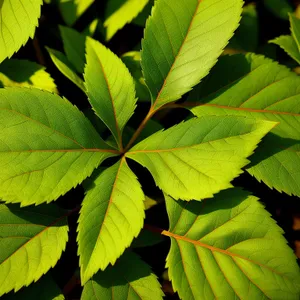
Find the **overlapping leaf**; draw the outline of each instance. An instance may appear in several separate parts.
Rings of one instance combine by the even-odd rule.
[[[53,201],[92,174],[92,172],[105,158],[113,156],[116,151],[112,150],[100,137],[90,123],[79,110],[66,100],[56,95],[35,89],[13,88],[0,89],[0,170],[0,198],[7,202],[21,202],[22,206]]]
[[[110,40],[115,34],[119,29],[123,28],[126,24],[131,22],[143,9],[150,0],[109,0],[106,9],[105,13],[106,17],[105,20],[104,25],[107,30],[106,35],[106,40]]]
[[[20,208],[17,204],[8,206],[0,204],[0,246],[1,250],[0,255],[0,296],[14,289],[15,291],[19,290],[22,286],[27,286],[34,281],[36,281],[52,267],[56,264],[65,248],[68,237],[67,213],[54,205],[43,205],[35,207]]]
[[[127,251],[116,263],[114,266],[110,266],[104,271],[100,271],[85,284],[81,298],[81,300],[95,300],[99,299],[112,300],[163,300],[163,294],[160,288],[160,285],[155,275],[152,274],[150,267],[135,254]]]
[[[50,74],[45,71],[45,68],[33,62],[25,60],[10,59],[6,60],[0,64],[0,86],[9,87],[17,87],[15,86],[24,87],[33,87],[57,93],[57,89],[53,79],[51,78]]]
[[[291,194],[300,196],[300,104],[300,79],[296,74],[264,57],[251,54],[245,56],[241,55],[226,57],[221,60],[216,69],[206,81],[192,92],[189,98],[192,101],[200,101],[200,105],[192,110],[197,116],[212,115],[235,115],[244,116],[280,122],[264,140],[251,159],[252,163],[247,169],[248,172],[264,182],[270,187]]]
[[[157,133],[144,140],[132,148],[126,155],[128,157],[136,161],[148,169],[154,178],[157,185],[166,193],[177,199],[189,200],[194,199],[198,200],[209,197],[223,189],[231,187],[230,181],[241,173],[241,168],[248,163],[247,157],[252,153],[263,136],[271,130],[277,123],[271,122],[257,121],[253,119],[249,119],[242,117],[227,117],[207,116],[209,117],[195,118],[166,130]]]
[[[295,16],[292,14],[290,14],[289,17],[291,28],[291,32],[294,39],[298,47],[298,48],[300,52],[300,19],[299,19]]]
[[[150,89],[154,110],[167,103],[178,99],[206,76],[231,37],[238,24],[242,10],[242,0],[175,0],[171,2],[168,0],[157,0],[151,16],[148,20],[145,31],[145,35],[142,46],[142,67],[146,82]]]
[[[3,297],[3,300],[32,300],[34,299],[39,300],[37,299],[46,300],[64,300],[65,298],[62,293],[61,291],[49,273],[48,273],[35,283],[32,284],[28,287],[23,288],[19,291],[16,293],[11,292],[6,296]]]
[[[293,251],[286,245],[286,241],[282,235],[283,231],[275,222],[259,202],[258,199],[239,189],[224,191],[211,200],[207,200],[202,203],[195,201],[188,202],[176,201],[169,197],[165,197],[170,221],[170,229],[162,233],[171,238],[171,247],[167,260],[168,273],[174,288],[179,294],[182,299],[290,299],[298,300],[300,293],[300,273]]]
[[[127,122],[133,113],[136,105],[134,81],[128,70],[121,60],[107,48],[98,42],[90,38],[87,38],[86,58],[87,62],[84,76],[87,93],[89,100],[93,107],[96,113],[111,131],[117,142],[120,149],[122,149],[122,132]]]
[[[36,26],[38,25],[38,20],[41,14],[41,10],[42,0],[36,0],[32,1],[28,0],[1,0],[0,3],[0,63],[6,58],[12,56],[14,52],[18,51],[22,45],[26,43],[29,38],[33,38]]]
[[[84,200],[80,214],[78,232],[78,238],[81,274],[81,280],[84,285],[99,269],[104,270],[110,263],[114,264],[118,258],[131,243],[134,237],[138,235],[143,225],[144,213],[144,196],[139,183],[134,175],[123,158],[117,163],[104,171],[94,180],[89,189]]]

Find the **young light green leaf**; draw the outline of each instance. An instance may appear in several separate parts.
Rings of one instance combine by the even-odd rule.
[[[174,200],[170,197],[166,197],[167,208],[170,221],[170,229],[162,233],[171,238],[171,248],[167,258],[168,273],[174,288],[182,299],[299,299],[300,291],[300,274],[294,253],[287,245],[286,241],[282,235],[283,231],[259,202],[257,198],[240,189],[233,189],[221,193],[212,200],[207,200],[202,203],[192,201],[188,203]]]
[[[51,275],[49,275],[49,273],[45,275],[35,283],[33,283],[28,287],[22,288],[19,292],[15,293],[12,292],[3,297],[3,300],[40,300],[38,299],[45,300],[64,300],[65,298],[62,293],[61,291],[53,279]]]
[[[126,24],[131,22],[143,9],[150,0],[109,0],[106,7],[105,16],[105,20],[104,25],[107,29],[106,38],[107,41],[111,39],[115,34],[119,30],[123,28]]]
[[[12,290],[17,291],[23,286],[27,286],[34,281],[36,281],[52,267],[54,267],[65,248],[68,237],[68,233],[67,216],[66,212],[53,205],[43,205],[35,207],[29,207],[20,209],[17,205],[8,205],[0,204],[0,245],[1,249],[0,256],[0,296]]]
[[[269,41],[269,43],[273,43],[278,45],[279,46],[292,58],[299,64],[300,64],[300,52],[297,44],[294,39],[291,35],[284,35],[279,37],[278,37],[275,39]]]
[[[293,12],[293,8],[289,0],[263,0],[264,6],[275,16],[282,19],[287,20],[288,20],[288,14]]]
[[[96,300],[100,299],[111,300],[163,300],[163,294],[160,288],[160,285],[155,275],[152,274],[150,267],[135,254],[130,252],[126,252],[118,260],[114,266],[110,266],[104,271],[100,271],[85,284],[81,298],[81,300]]]
[[[62,26],[59,26],[63,42],[64,51],[65,51],[68,60],[78,73],[81,74],[84,72],[85,61],[85,47],[86,37],[82,34],[70,28]]]
[[[289,14],[289,17],[291,28],[290,27],[292,35],[298,47],[298,48],[300,52],[300,19],[298,19],[295,15],[291,14]]]
[[[193,90],[189,98],[191,100],[200,102],[198,106],[191,110],[196,116],[213,115],[233,115],[244,116],[278,122],[279,124],[265,138],[251,159],[252,163],[247,169],[249,173],[265,183],[271,188],[275,188],[279,191],[300,196],[300,152],[300,79],[296,74],[285,67],[263,57],[252,54],[245,55],[238,55],[222,58],[216,69],[203,84]]]
[[[68,26],[72,26],[77,20],[89,7],[95,0],[59,0],[59,8],[64,21]]]
[[[90,123],[78,109],[65,99],[53,94],[35,89],[19,88],[0,89],[0,126],[1,130],[0,137],[0,198],[8,203],[21,202],[22,206],[53,201],[83,181],[86,177],[90,176],[92,172],[104,159],[115,155],[116,151],[111,149],[100,137]]]
[[[53,79],[51,78],[50,74],[46,72],[44,67],[39,65],[34,62],[29,61],[25,60],[9,59],[0,64],[0,86],[1,84],[5,87],[17,87],[15,86],[24,87],[33,87],[52,92],[57,93],[57,89]]]
[[[83,81],[76,73],[65,55],[62,53],[56,50],[46,47],[48,48],[46,48],[53,62],[60,72],[70,80],[79,88],[84,92],[86,92]]]
[[[112,133],[116,140],[120,149],[122,149],[122,132],[126,124],[132,115],[136,106],[134,81],[128,70],[121,60],[107,48],[100,43],[90,38],[87,38],[86,51],[87,52],[86,56],[87,62],[84,75],[85,85],[90,102],[97,115],[105,123]]]
[[[18,51],[22,45],[25,45],[29,38],[33,38],[38,21],[41,11],[42,0],[33,0],[35,1],[27,0],[1,0],[0,3],[0,63],[6,58],[12,57],[13,53]]]
[[[127,165],[125,158],[122,158],[119,162],[104,171],[97,177],[89,188],[83,202],[79,220],[78,233],[78,242],[79,246],[78,253],[80,257],[81,280],[84,285],[99,269],[104,270],[110,263],[114,264],[127,247],[129,247],[134,237],[138,235],[143,225],[143,221],[145,216],[144,209],[144,196],[137,178]]]
[[[157,185],[166,193],[176,199],[190,200],[195,199],[199,200],[210,197],[221,190],[231,187],[230,181],[236,177],[242,172],[241,168],[249,162],[246,158],[252,154],[257,145],[265,134],[266,134],[275,126],[275,122],[261,121],[240,117],[225,117],[209,116],[198,119],[194,118],[164,131],[159,132],[151,136],[133,147],[130,151],[126,153],[126,156],[138,162],[149,170],[154,178]]]
[[[242,10],[243,0],[174,0],[171,4],[169,0],[158,0],[155,4],[151,17],[148,19],[145,31],[145,37],[142,44],[142,67],[146,82],[150,90],[154,109],[156,109],[169,102],[177,100],[194,86],[199,83],[201,79],[207,75],[231,37],[239,22]]]

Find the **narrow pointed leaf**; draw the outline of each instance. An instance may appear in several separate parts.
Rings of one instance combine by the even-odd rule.
[[[155,4],[151,17],[148,19],[145,31],[145,36],[142,45],[142,66],[146,82],[151,92],[154,110],[165,104],[179,99],[195,85],[199,83],[201,79],[207,75],[212,66],[216,63],[217,59],[233,34],[238,25],[242,10],[243,0],[226,0],[222,1],[216,0],[174,0],[171,4],[169,0],[158,0]]]
[[[57,93],[57,89],[53,79],[51,78],[50,74],[46,72],[44,67],[39,65],[34,62],[29,61],[25,60],[9,59],[0,64],[0,86],[1,84],[5,87],[17,87],[15,86],[24,87],[33,87],[48,91]]]
[[[291,14],[289,14],[289,18],[291,27],[291,32],[294,39],[298,47],[298,48],[300,52],[300,19],[298,19],[295,15]]]
[[[292,36],[288,35],[284,35],[279,37],[278,37],[275,39],[269,41],[269,43],[273,43],[278,45],[279,46],[292,58],[299,64],[300,64],[300,52],[297,44]]]
[[[44,276],[35,283],[32,283],[29,287],[25,287],[16,293],[11,292],[6,296],[3,297],[3,300],[33,300],[33,299],[37,300],[41,299],[42,300],[63,300],[65,299],[61,291],[53,279],[51,275],[47,274]]]
[[[299,299],[300,291],[300,274],[294,253],[287,245],[282,235],[283,231],[270,216],[257,199],[241,189],[234,189],[220,193],[212,200],[207,200],[202,203],[194,201],[188,203],[174,200],[170,197],[166,197],[167,208],[170,221],[170,230],[162,233],[171,238],[171,248],[167,258],[168,273],[174,288],[182,299]]]
[[[22,45],[25,45],[29,38],[33,38],[36,26],[38,25],[38,20],[41,14],[41,10],[42,0],[37,0],[33,1],[27,0],[1,0],[0,3],[0,63],[6,58],[11,57],[14,53],[18,51]]]
[[[87,62],[84,77],[87,94],[95,112],[111,131],[121,149],[122,144],[122,132],[127,122],[133,113],[136,105],[134,81],[128,70],[122,61],[108,49],[100,43],[90,38],[87,38],[87,56],[86,54]]]
[[[148,169],[154,178],[157,185],[166,193],[177,199],[189,200],[194,199],[200,200],[209,197],[223,189],[231,187],[230,181],[236,177],[242,172],[241,168],[249,162],[246,158],[251,155],[263,136],[271,130],[277,123],[271,122],[257,121],[251,119],[236,117],[218,117],[211,116],[198,119],[195,118],[166,130],[156,133],[133,147],[130,151],[126,153],[126,156],[136,161]]]
[[[105,28],[107,29],[106,38],[107,41],[111,39],[115,34],[119,30],[123,28],[126,24],[131,22],[143,9],[150,0],[108,0],[107,7],[105,12],[106,18],[104,24]]]
[[[70,80],[78,87],[84,92],[85,92],[84,82],[83,81],[76,73],[68,60],[64,54],[56,50],[50,48],[46,48],[53,62],[60,72]]]
[[[198,116],[211,115],[233,115],[246,116],[258,119],[263,119],[280,123],[265,138],[251,159],[252,163],[247,169],[249,173],[272,188],[291,194],[300,196],[300,107],[299,103],[300,99],[300,78],[285,67],[261,56],[250,54],[245,56],[239,55],[223,58],[218,65],[216,71],[192,92],[189,98],[192,101],[200,102],[198,107],[193,108],[192,112]]]
[[[13,202],[21,202],[23,206],[33,204],[39,204],[43,202],[49,202],[56,199],[91,175],[92,171],[106,158],[115,155],[116,151],[112,150],[100,137],[90,123],[78,109],[65,99],[53,94],[36,89],[18,88],[0,89],[0,153],[0,198],[8,203]]]
[[[78,230],[78,238],[81,274],[81,280],[84,285],[99,269],[104,270],[110,264],[114,264],[118,258],[131,243],[134,237],[138,235],[143,225],[144,215],[144,196],[137,178],[129,168],[124,157],[116,164],[102,172],[94,181],[87,192],[80,214]]]
[[[12,290],[17,291],[23,286],[27,286],[34,281],[36,281],[52,267],[54,267],[65,248],[68,237],[68,233],[67,216],[66,212],[53,205],[43,205],[35,207],[29,207],[20,209],[17,205],[8,205],[0,204],[0,244],[1,248],[0,257],[0,296]]]
[[[63,42],[64,51],[65,51],[68,60],[78,73],[81,74],[84,72],[85,60],[85,45],[86,37],[82,34],[71,28],[60,26],[60,30]]]
[[[64,21],[67,25],[72,26],[77,20],[89,7],[95,0],[59,0],[59,8]]]
[[[163,300],[163,294],[160,288],[160,285],[155,275],[152,274],[150,267],[135,254],[130,252],[125,252],[114,266],[110,266],[104,271],[100,271],[85,284],[81,298],[81,300],[96,300],[100,299],[111,300]]]

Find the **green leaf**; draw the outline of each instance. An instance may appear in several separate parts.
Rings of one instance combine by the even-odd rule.
[[[212,200],[207,200],[202,203],[192,201],[188,203],[174,200],[170,197],[166,197],[167,208],[170,221],[170,229],[162,234],[171,237],[171,248],[167,258],[168,273],[174,288],[182,299],[299,299],[300,291],[300,273],[293,251],[286,245],[286,241],[282,235],[283,231],[270,216],[257,199],[241,189],[235,189],[222,192]]]
[[[59,0],[59,8],[64,21],[67,25],[72,26],[77,20],[89,7],[95,0]]]
[[[90,187],[83,202],[79,218],[78,235],[78,241],[79,247],[78,251],[80,258],[81,280],[84,285],[99,269],[104,270],[110,263],[114,264],[127,247],[129,247],[134,237],[137,237],[143,225],[143,221],[145,216],[144,209],[144,196],[137,178],[127,165],[125,158],[122,158],[119,162],[102,172],[94,181]]]
[[[293,8],[289,1],[290,0],[263,0],[264,6],[275,16],[282,19],[287,20],[288,20],[288,14],[293,12]]]
[[[150,90],[152,98],[153,108],[155,110],[167,103],[180,99],[182,95],[189,91],[195,85],[199,83],[202,78],[206,76],[231,37],[238,24],[242,10],[243,0],[174,0],[171,4],[169,0],[157,0],[152,12],[152,16],[148,19],[145,31],[145,37],[142,43],[142,67],[146,82]]]
[[[163,294],[160,288],[160,285],[155,275],[152,274],[150,267],[135,254],[127,251],[117,262],[115,266],[110,266],[103,272],[99,272],[85,284],[81,298],[81,300],[96,300],[100,299],[111,300],[163,300]]]
[[[9,59],[0,64],[0,83],[5,87],[17,87],[15,86],[24,87],[33,87],[57,93],[57,89],[53,79],[51,78],[50,74],[46,72],[44,67],[39,65],[34,62],[29,61],[25,60]]]
[[[271,122],[258,121],[241,117],[226,117],[208,116],[210,117],[194,118],[164,131],[159,132],[151,136],[133,147],[130,151],[126,153],[126,156],[136,161],[148,169],[151,173],[157,185],[166,193],[177,199],[189,200],[194,199],[200,200],[209,197],[223,189],[231,187],[230,181],[242,173],[242,169],[249,161],[245,158],[251,155],[262,137],[272,129],[275,123]]]
[[[140,61],[141,63],[141,57],[140,52],[136,51],[132,51],[132,52],[125,53],[121,58],[133,77],[135,85],[136,93],[137,98],[141,101],[150,101],[151,97],[143,76]]]
[[[2,204],[0,206],[0,246],[1,250],[0,255],[0,296],[12,290],[17,291],[23,286],[27,286],[34,281],[36,281],[52,267],[54,267],[65,248],[68,237],[68,233],[67,216],[66,212],[53,205],[43,205],[35,207],[29,207],[20,209],[18,205],[11,205],[7,206]]]
[[[22,45],[25,45],[29,38],[33,38],[38,21],[41,11],[42,0],[37,0],[33,1],[27,0],[1,0],[0,3],[0,63],[6,58],[12,56],[14,52],[18,51]]]
[[[252,163],[247,169],[249,173],[265,183],[271,188],[275,188],[279,191],[300,196],[300,175],[299,171],[300,159],[300,89],[300,79],[296,74],[285,67],[263,57],[252,54],[245,55],[238,55],[222,58],[216,71],[211,74],[206,81],[192,92],[189,99],[202,103],[191,111],[198,116],[215,115],[231,115],[244,116],[278,122],[279,124],[265,138],[251,159]]]
[[[146,22],[150,15],[151,15],[151,11],[154,4],[154,0],[148,0],[148,2],[142,11],[138,14],[136,18],[133,19],[132,23],[136,25],[140,26],[144,28],[146,26]]]
[[[299,52],[300,50],[300,19],[298,19],[295,15],[291,14],[289,14],[289,17],[291,28],[290,27],[292,35],[298,47]]]
[[[104,25],[107,29],[106,38],[107,41],[111,39],[119,29],[123,28],[126,24],[131,22],[144,8],[149,1],[150,0],[108,0],[108,1],[105,13],[105,20]]]
[[[70,28],[62,26],[59,26],[63,42],[64,51],[65,51],[68,60],[78,73],[81,74],[84,72],[85,60],[85,47],[86,37],[82,34]]]
[[[164,241],[164,240],[163,236],[159,233],[153,232],[146,229],[142,229],[138,237],[135,239],[133,241],[131,245],[132,248],[137,248],[153,246],[160,243]]]
[[[283,35],[285,36],[276,37],[278,38],[269,41],[269,43],[273,43],[278,45],[279,46],[292,58],[299,64],[300,64],[300,54],[297,43],[295,41],[293,37],[289,35]]]
[[[135,91],[133,79],[128,70],[121,60],[107,48],[100,43],[90,38],[87,38],[86,58],[87,62],[84,75],[86,89],[89,100],[94,110],[101,120],[105,123],[112,133],[116,140],[120,149],[122,149],[122,132],[126,124],[132,115],[136,106]]]
[[[33,283],[28,287],[22,289],[18,292],[16,294],[11,292],[6,296],[3,297],[3,300],[40,300],[38,299],[45,300],[63,300],[65,299],[61,291],[53,279],[51,275],[47,274],[41,278],[41,279],[37,281],[39,282]]]
[[[229,43],[228,47],[233,49],[251,52],[255,52],[258,48],[259,36],[259,22],[255,4],[251,3],[246,6],[243,9],[242,17],[239,28],[237,29],[235,34]]]
[[[56,50],[46,47],[48,48],[46,48],[53,62],[60,72],[70,80],[79,88],[84,92],[86,92],[83,81],[76,73],[68,60],[64,54]]]
[[[92,172],[105,158],[114,156],[116,151],[109,148],[97,133],[90,123],[78,109],[65,99],[53,94],[35,89],[21,88],[0,89],[0,127],[1,131],[0,138],[0,198],[8,203],[21,202],[22,206],[52,201],[64,194],[73,187],[82,182],[86,177],[90,176]]]

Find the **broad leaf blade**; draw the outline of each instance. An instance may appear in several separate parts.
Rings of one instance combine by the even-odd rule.
[[[95,0],[59,0],[59,8],[64,21],[67,25],[72,26],[77,20],[88,8]]]
[[[300,291],[300,274],[294,253],[287,245],[282,235],[283,231],[275,222],[259,202],[257,198],[240,189],[235,189],[222,192],[212,200],[207,200],[202,203],[194,201],[188,203],[174,200],[170,197],[166,197],[167,208],[170,221],[170,230],[162,233],[171,238],[171,248],[167,258],[168,272],[174,288],[183,299],[299,299]]]
[[[104,22],[104,26],[107,30],[106,35],[106,41],[110,40],[115,34],[119,30],[123,28],[126,24],[131,22],[143,9],[150,0],[109,0],[106,9],[105,13],[106,17]]]
[[[292,58],[299,64],[300,64],[300,52],[297,44],[292,36],[288,35],[284,35],[284,36],[277,37],[276,39],[269,41],[269,43],[273,43],[278,45],[279,46]]]
[[[123,62],[114,54],[108,49],[100,43],[90,38],[87,38],[86,58],[87,62],[84,75],[86,90],[93,108],[102,121],[106,124],[114,136],[121,150],[122,147],[122,132],[127,122],[133,113],[136,105],[135,90],[133,79]]]
[[[179,99],[195,85],[199,83],[202,78],[206,76],[231,37],[238,24],[242,10],[242,0],[226,0],[222,1],[216,0],[174,0],[171,4],[169,0],[157,0],[152,12],[152,16],[148,19],[145,32],[145,37],[142,44],[142,67],[146,81],[151,93],[154,110],[165,104]]]
[[[115,155],[116,151],[112,150],[104,142],[89,122],[79,110],[68,101],[48,92],[44,92],[36,89],[18,88],[0,89],[0,126],[1,130],[0,139],[0,166],[1,170],[0,177],[0,198],[8,203],[15,202],[21,202],[22,206],[52,201],[59,197],[91,175],[92,171],[106,158]]]
[[[21,290],[16,293],[11,292],[6,296],[3,297],[3,300],[40,300],[38,299],[45,300],[64,300],[65,298],[62,293],[61,291],[53,279],[51,275],[47,274],[40,279],[36,282],[31,284],[29,287],[22,288]]]
[[[155,275],[152,274],[150,267],[135,254],[127,251],[116,263],[114,266],[110,266],[104,271],[100,271],[85,284],[81,298],[81,300],[96,300],[100,299],[111,300],[163,300],[163,294],[160,288],[160,285]]]
[[[131,243],[134,237],[138,235],[143,225],[143,221],[145,216],[144,209],[144,196],[137,178],[129,168],[126,162],[125,157],[116,164],[102,172],[94,181],[88,191],[84,200],[80,214],[78,230],[78,238],[81,274],[81,280],[84,285],[99,269],[104,270],[110,263],[114,264],[118,258]]]
[[[300,79],[297,75],[286,68],[261,56],[250,54],[246,56],[238,55],[222,58],[216,71],[211,74],[203,84],[194,89],[189,98],[193,101],[200,101],[199,106],[192,109],[192,112],[198,116],[211,115],[231,115],[244,116],[278,122],[279,124],[266,137],[251,159],[252,163],[247,169],[249,173],[265,183],[271,188],[275,188],[279,191],[300,196],[300,175],[299,171],[300,159],[300,95],[299,91]]]
[[[25,44],[29,38],[33,38],[36,26],[38,25],[38,20],[41,14],[41,10],[42,0],[37,0],[33,1],[27,0],[0,0],[0,63],[6,58],[12,56],[14,52],[17,52],[21,46]]]
[[[56,50],[50,48],[46,48],[53,62],[60,72],[70,80],[78,87],[84,92],[86,92],[83,81],[76,73],[64,54]]]
[[[251,119],[236,117],[220,117],[211,116],[198,119],[195,118],[166,130],[156,133],[133,147],[130,151],[126,153],[126,156],[136,161],[148,169],[154,178],[157,185],[166,193],[177,199],[189,200],[194,199],[200,200],[209,197],[223,189],[231,187],[230,181],[236,177],[242,172],[241,168],[245,166],[248,162],[247,157],[251,155],[263,136],[271,130],[276,123],[272,122],[257,121]]]
[[[46,72],[44,67],[39,65],[34,62],[29,61],[25,60],[9,59],[0,64],[0,86],[1,84],[5,87],[17,87],[15,86],[24,87],[33,87],[48,91],[57,93],[57,89],[53,79],[51,78],[50,74]]]
[[[0,245],[1,250],[0,255],[0,296],[14,289],[15,291],[19,290],[22,286],[27,286],[34,281],[36,281],[52,267],[56,264],[65,248],[68,237],[68,233],[67,216],[66,212],[53,205],[43,205],[35,207],[29,207],[20,209],[20,207],[16,205],[7,206],[2,204],[0,207]]]
[[[82,34],[70,28],[62,26],[59,26],[63,42],[64,51],[65,51],[68,60],[79,74],[81,74],[84,72],[85,60],[85,45],[86,37]]]

